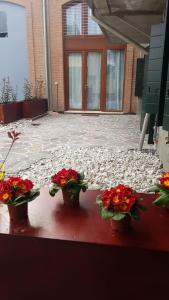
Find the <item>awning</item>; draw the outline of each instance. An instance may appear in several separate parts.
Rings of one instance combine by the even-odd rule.
[[[87,0],[89,5],[92,10],[94,19],[101,27],[103,31],[108,38],[112,43],[118,38],[118,43],[130,43],[146,51],[147,46],[149,45],[151,26],[159,23],[164,20],[164,15],[166,3],[166,0]]]

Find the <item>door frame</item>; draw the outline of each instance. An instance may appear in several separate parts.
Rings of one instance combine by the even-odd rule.
[[[64,49],[64,76],[65,106],[65,110],[86,111],[88,107],[84,103],[84,98],[86,98],[86,92],[83,87],[87,80],[88,79],[84,77],[87,75],[85,68],[87,68],[86,59],[87,61],[86,53],[91,52],[102,52],[101,63],[101,83],[100,106],[100,111],[105,112],[123,112],[124,106],[124,100],[126,92],[126,61],[127,57],[126,53],[127,49],[127,45],[121,44],[116,44],[112,45],[107,42],[104,37],[99,37],[91,36],[89,37],[75,36],[64,37],[63,45]],[[123,81],[122,104],[122,110],[106,110],[106,93],[107,63],[107,50],[124,50],[124,77]],[[82,53],[82,109],[73,109],[69,108],[69,90],[68,69],[68,54],[71,53],[77,53],[75,52]],[[95,111],[94,109],[90,111]]]
[[[104,109],[103,99],[103,95],[106,77],[106,73],[102,71],[105,69],[103,65],[104,61],[104,57],[103,56],[104,54],[102,50],[83,50],[81,51],[66,51],[65,56],[65,74],[67,74],[66,79],[65,77],[66,85],[66,109],[70,110],[81,111],[81,110],[86,111],[100,111]],[[100,53],[101,55],[101,65],[100,84],[100,92],[99,109],[88,109],[87,106],[87,79],[88,75],[87,64],[88,63],[87,60],[88,53]],[[69,58],[69,54],[72,53],[81,53],[82,57],[82,109],[79,109],[71,108],[69,104]]]

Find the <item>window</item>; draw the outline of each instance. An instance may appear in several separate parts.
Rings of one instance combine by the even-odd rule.
[[[88,35],[102,35],[102,32],[99,26],[92,18],[92,13],[91,9],[88,9]]]
[[[3,38],[8,36],[7,23],[7,17],[5,12],[1,11],[0,12],[0,38]]]
[[[70,36],[85,35],[102,35],[102,32],[99,26],[92,18],[92,13],[87,4],[85,1],[74,0],[74,2],[72,3],[66,4],[63,9],[64,25],[64,35]]]
[[[82,32],[81,31],[82,24],[81,20],[82,10],[82,4],[80,3],[73,5],[67,8],[66,11],[66,26],[67,24],[66,33],[68,35],[81,35]]]

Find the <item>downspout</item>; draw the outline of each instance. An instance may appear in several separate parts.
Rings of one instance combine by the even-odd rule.
[[[43,10],[43,25],[44,39],[44,43],[45,61],[45,74],[46,84],[46,88],[48,103],[48,109],[49,111],[53,111],[53,107],[52,90],[52,86],[51,81],[52,83],[51,74],[51,63],[50,56],[49,37],[49,17],[48,4],[48,0],[42,0]]]

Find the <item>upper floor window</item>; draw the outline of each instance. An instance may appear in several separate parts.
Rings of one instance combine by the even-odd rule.
[[[65,5],[64,6],[63,12],[64,18],[64,34],[67,35],[71,36],[84,35],[102,35],[102,32],[98,24],[92,19],[92,15],[91,11],[88,7],[87,3],[83,0],[83,1],[76,0],[72,2]]]
[[[81,20],[82,22],[82,4],[80,3],[77,4],[69,6],[66,10],[66,26],[67,24],[66,33],[68,35],[81,35],[82,27]]]
[[[0,38],[3,38],[8,36],[7,23],[7,16],[5,12],[4,11],[0,11]]]
[[[99,26],[92,18],[92,13],[91,9],[88,9],[88,34],[91,35],[102,35],[102,32]]]

